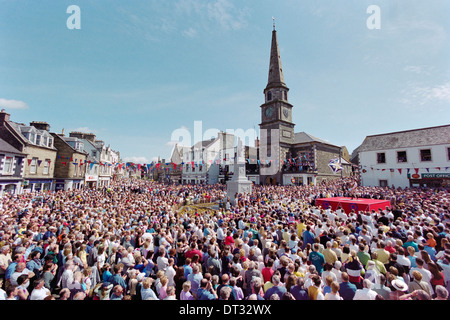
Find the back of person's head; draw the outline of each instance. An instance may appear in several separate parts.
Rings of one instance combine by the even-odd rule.
[[[251,284],[254,288],[260,288],[262,286],[262,282],[261,278],[257,277],[252,277]]]
[[[305,282],[304,277],[297,277],[296,281],[296,285],[300,287],[301,288],[303,288]]]
[[[225,286],[221,288],[219,294],[221,299],[226,300],[228,300],[231,294],[232,289],[229,287],[227,286]]]
[[[349,276],[347,272],[342,272],[341,277],[342,281],[344,282],[348,282],[349,280]]]
[[[229,278],[228,274],[223,274],[221,278],[222,284],[224,284],[228,283],[229,279]]]
[[[337,293],[339,290],[340,289],[339,282],[335,281],[333,281],[330,286],[332,291],[332,292]]]
[[[415,259],[415,261],[417,265],[418,266],[422,267],[424,264],[424,260],[422,258],[418,257]]]
[[[329,275],[325,278],[327,286],[331,286],[332,281],[333,283],[333,278]]]
[[[372,287],[372,281],[368,279],[364,279],[363,282],[363,287],[366,288],[371,289]]]
[[[204,278],[200,281],[200,287],[202,288],[206,288],[207,284],[208,284],[208,280]]]
[[[312,278],[313,284],[318,287],[321,285],[321,280],[320,276],[316,275],[315,274]]]
[[[449,295],[448,291],[445,287],[441,285],[437,285],[435,288],[435,292],[437,296],[437,298],[444,299],[442,300],[447,300]]]
[[[272,282],[274,286],[275,284],[275,286],[279,284],[280,284],[281,278],[280,280],[280,276],[274,273],[274,275],[272,277]]]
[[[413,278],[418,281],[421,281],[423,277],[422,273],[417,270],[414,270],[412,273]]]
[[[152,278],[148,277],[145,277],[142,283],[143,288],[145,289],[149,289],[151,286],[152,282]]]

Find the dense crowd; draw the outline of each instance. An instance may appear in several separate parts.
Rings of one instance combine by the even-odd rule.
[[[349,179],[334,180],[315,186],[266,186],[254,185],[250,194],[238,195],[234,206],[226,195],[226,185],[166,185],[144,180],[126,179],[112,182],[109,188],[26,193],[19,195],[5,194],[0,201],[0,300],[412,300],[447,300],[450,282],[449,193],[445,190],[409,188],[353,187]],[[335,196],[351,196],[389,200],[391,205],[383,210],[356,213],[322,208],[315,205],[315,199]],[[193,204],[190,210],[184,210],[186,204]]]

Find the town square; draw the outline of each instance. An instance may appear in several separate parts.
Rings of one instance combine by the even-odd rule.
[[[344,306],[362,300],[391,301],[428,300],[430,307],[450,298],[450,91],[448,47],[449,25],[443,14],[450,4],[435,0],[426,5],[416,0],[409,6],[400,1],[351,1],[341,4],[312,1],[283,1],[272,6],[269,1],[195,0],[124,2],[79,1],[75,3],[0,1],[0,41],[3,47],[0,57],[0,300],[82,301],[113,300],[156,301],[177,317],[277,316],[276,300],[336,300]],[[172,309],[161,300],[174,300]]]

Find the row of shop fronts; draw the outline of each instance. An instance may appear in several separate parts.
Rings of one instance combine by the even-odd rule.
[[[6,180],[0,180],[0,196],[7,194],[16,195],[24,193],[47,191],[56,192],[62,190],[75,190],[85,188],[95,188],[108,187],[110,184],[110,178],[102,178],[91,176],[89,176],[84,179],[56,179],[52,180],[48,179],[28,179]]]

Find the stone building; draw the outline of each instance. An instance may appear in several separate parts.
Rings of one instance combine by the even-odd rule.
[[[58,134],[52,133],[54,140],[54,144],[58,151],[55,166],[54,176],[55,180],[55,191],[62,190],[71,190],[83,188],[85,181],[85,175],[87,163],[86,162],[88,154],[84,150],[84,143],[78,138],[65,136],[64,133]]]
[[[91,188],[97,188],[98,186],[99,178],[100,154],[95,145],[95,141],[96,135],[92,133],[76,132],[70,132],[68,137],[80,139],[83,144],[83,151],[87,154],[86,161],[87,161],[85,169],[85,186]]]
[[[50,126],[48,123],[34,121],[27,125],[10,121],[10,115],[3,110],[0,113],[0,137],[10,144],[13,147],[22,153],[27,155],[24,166],[24,178],[22,191],[26,192],[39,191],[49,191],[53,189],[53,181],[54,167],[57,153],[57,149],[53,146],[54,139],[49,132]]]
[[[284,185],[295,184],[315,184],[327,179],[333,179],[351,175],[351,166],[348,160],[342,157],[346,150],[344,146],[337,146],[304,132],[295,133],[292,114],[294,107],[289,101],[289,89],[285,83],[277,37],[277,32],[274,27],[272,34],[268,82],[264,91],[265,103],[260,106],[261,113],[259,155],[260,165],[260,184],[280,184]],[[328,165],[332,159],[338,159],[344,169],[337,174]]]

